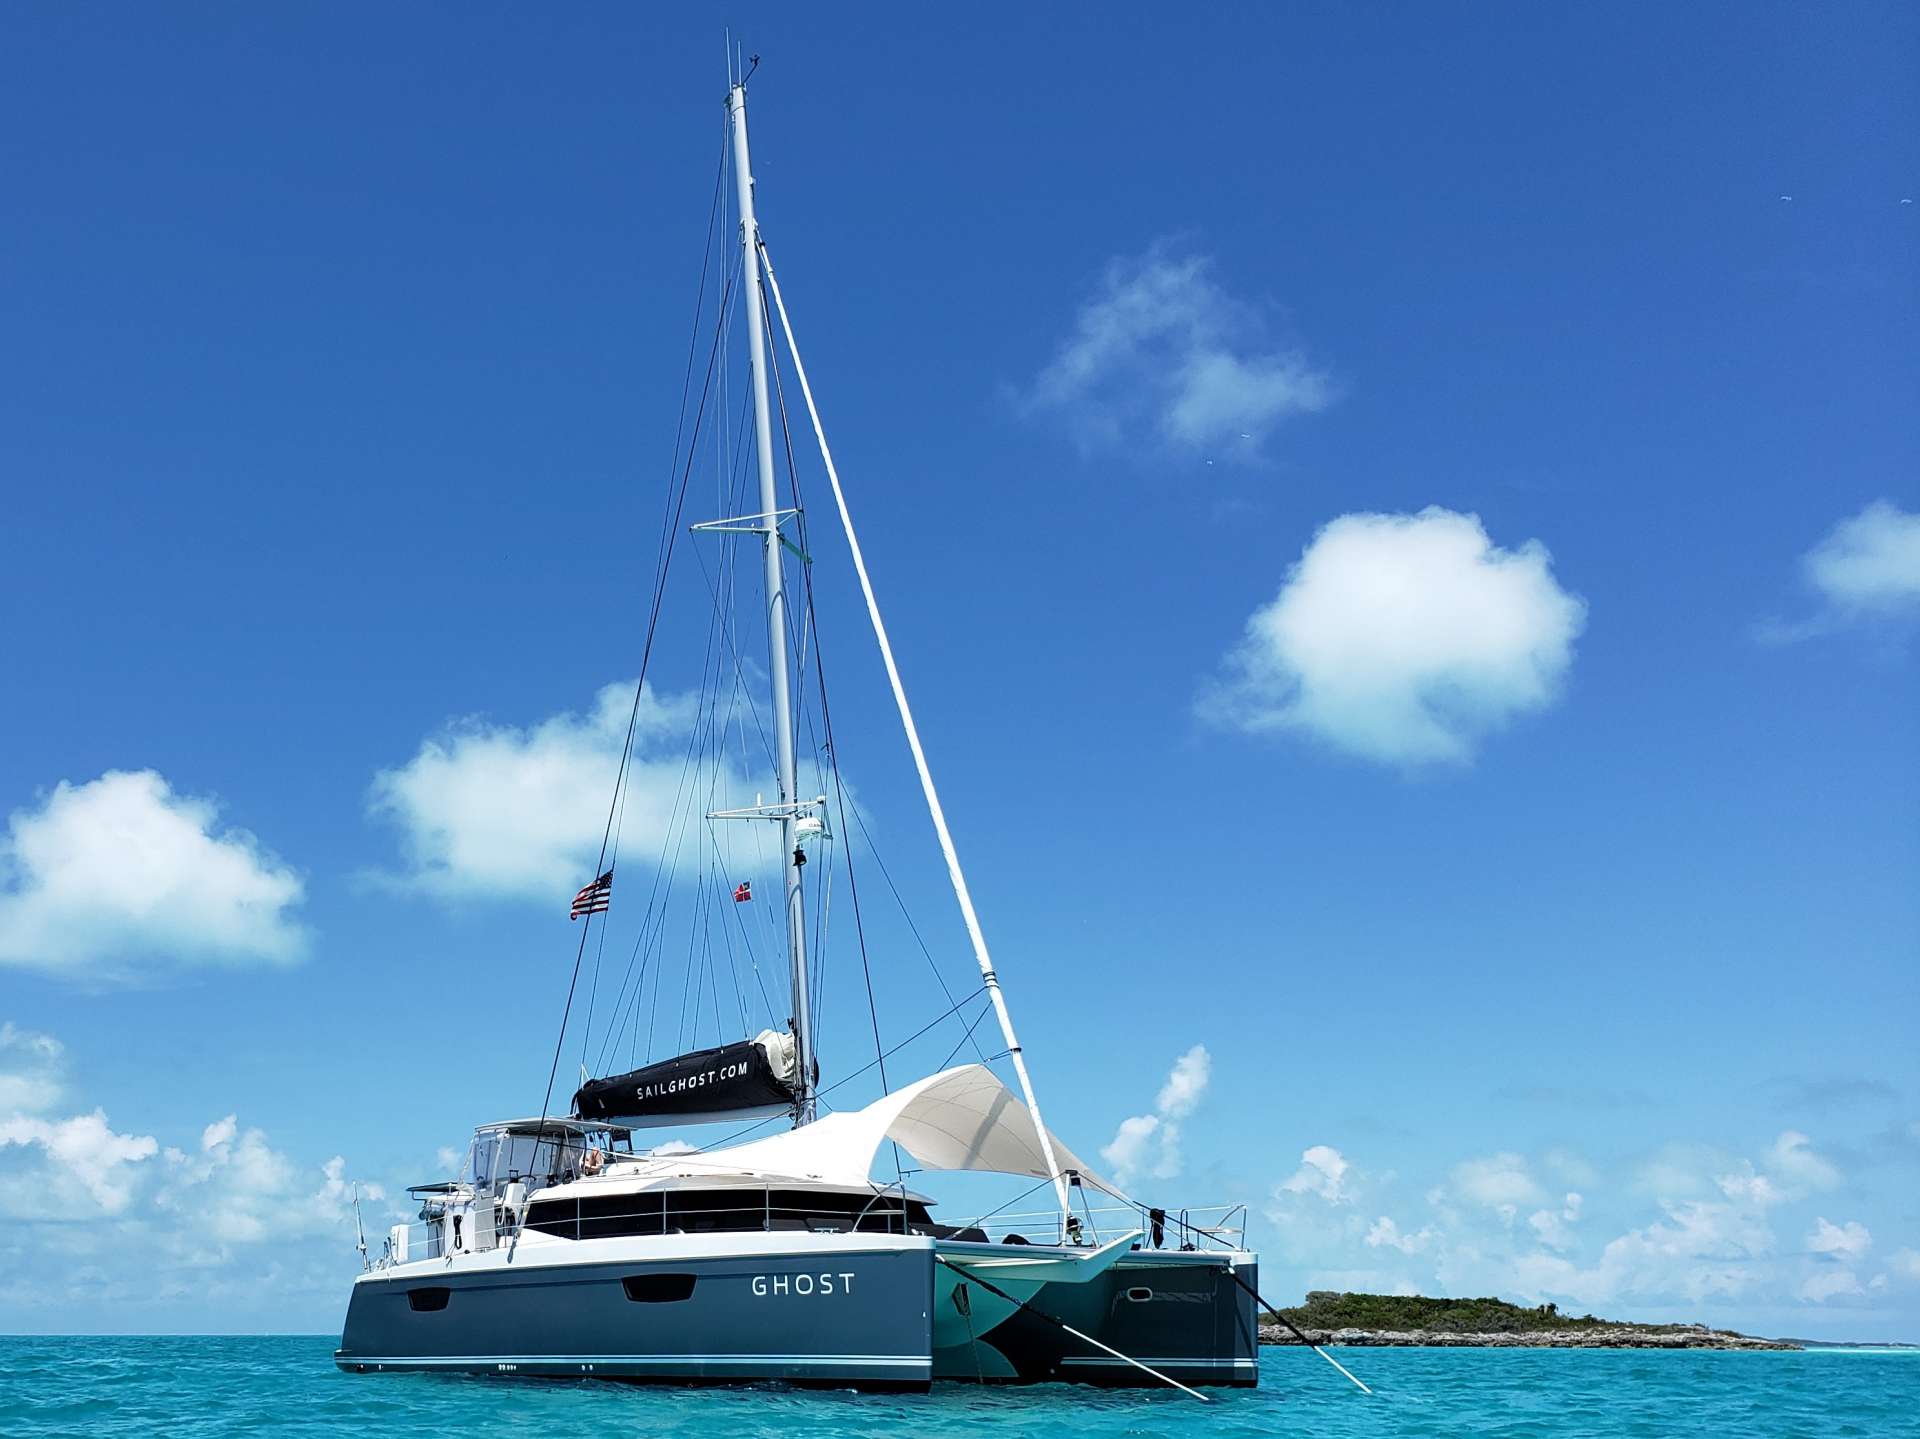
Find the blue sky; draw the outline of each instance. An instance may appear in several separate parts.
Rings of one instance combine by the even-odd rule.
[[[1324,6],[893,21],[745,9],[761,211],[968,869],[1054,1126],[1159,1198],[1248,1203],[1269,1285],[1489,1293],[1788,1333],[1920,1339],[1920,1012],[1919,431],[1915,424],[1916,17],[1898,6],[1407,10]],[[725,90],[718,25],[627,10],[174,9],[21,13],[1,57],[0,598],[9,718],[0,757],[0,1206],[0,1330],[333,1328],[352,1272],[340,1194],[356,1178],[396,1196],[477,1122],[537,1107],[576,938],[560,911],[599,836],[562,792],[596,765],[595,697],[635,674]],[[970,967],[843,555],[815,492],[816,576],[844,757],[879,845],[950,984]],[[944,1006],[896,913],[869,897],[884,1019],[901,1036]],[[828,1074],[867,1055],[850,950],[829,955]],[[686,590],[653,673],[668,698],[693,684],[706,612]],[[553,762],[557,798],[519,814],[481,803],[490,776]]]

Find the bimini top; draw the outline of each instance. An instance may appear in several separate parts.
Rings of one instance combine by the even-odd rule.
[[[856,1111],[835,1113],[783,1134],[728,1148],[645,1158],[617,1169],[622,1177],[691,1175],[775,1177],[857,1187],[871,1186],[870,1173],[880,1147],[893,1140],[926,1169],[984,1171],[1049,1178],[1044,1155],[1032,1117],[1023,1102],[983,1065],[971,1064],[930,1076]],[[1101,1179],[1049,1131],[1054,1154],[1062,1171],[1075,1171],[1098,1185]]]
[[[625,1126],[604,1121],[585,1121],[574,1118],[549,1116],[543,1119],[527,1118],[485,1124],[476,1127],[476,1134],[503,1134],[519,1136],[577,1136],[589,1134],[611,1133],[616,1137],[626,1137],[631,1131]]]

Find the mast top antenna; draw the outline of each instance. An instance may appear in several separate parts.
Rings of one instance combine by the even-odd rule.
[[[744,86],[758,67],[761,57],[756,53],[746,57],[744,64],[740,55],[742,47],[732,40],[730,28],[723,31],[725,60],[730,90]]]

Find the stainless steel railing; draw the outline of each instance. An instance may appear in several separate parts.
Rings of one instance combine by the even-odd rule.
[[[1159,1211],[1159,1243],[1154,1242],[1156,1209],[1142,1204],[1118,1203],[1078,1209],[1083,1242],[1098,1244],[1133,1229],[1141,1230],[1143,1248],[1227,1250],[1239,1249],[1244,1241],[1246,1210],[1245,1204],[1188,1207],[1175,1211]],[[1059,1209],[992,1215],[976,1224],[991,1241],[1002,1242],[1010,1235],[1036,1243],[1057,1244],[1061,1220]]]
[[[891,1185],[876,1193],[859,1208],[773,1204],[773,1189],[746,1192],[744,1204],[726,1205],[675,1203],[672,1191],[645,1196],[654,1201],[617,1209],[600,1208],[593,1200],[541,1201],[530,1206],[524,1219],[497,1203],[490,1244],[484,1226],[476,1234],[471,1207],[455,1204],[446,1215],[391,1227],[380,1256],[369,1261],[369,1268],[377,1269],[510,1243],[523,1228],[569,1240],[677,1234],[747,1232],[900,1233],[931,1228],[907,1216],[902,1187]],[[451,1217],[461,1221],[456,1242]],[[404,1248],[394,1241],[404,1230]],[[889,1192],[899,1188],[899,1199]]]
[[[687,1191],[660,1191],[632,1196],[633,1205],[602,1209],[605,1199],[546,1200],[529,1206],[525,1219],[496,1203],[493,1230],[476,1233],[471,1208],[456,1204],[451,1212],[461,1219],[457,1244],[447,1215],[393,1227],[381,1253],[367,1267],[377,1269],[509,1244],[523,1228],[568,1240],[682,1234],[792,1231],[823,1233],[933,1233],[960,1237],[972,1229],[991,1243],[1017,1239],[1050,1246],[1059,1242],[1061,1216],[1057,1209],[992,1215],[974,1224],[956,1227],[913,1220],[906,1211],[904,1183],[879,1188],[861,1207],[774,1204],[774,1188],[739,1193],[741,1204],[689,1203]],[[1080,1208],[1080,1243],[1097,1244],[1137,1229],[1142,1247],[1175,1250],[1238,1250],[1244,1242],[1246,1205],[1198,1206],[1167,1212],[1128,1202]],[[394,1237],[404,1229],[404,1251]]]

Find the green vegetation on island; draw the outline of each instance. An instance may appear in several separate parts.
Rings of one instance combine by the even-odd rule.
[[[1303,1304],[1279,1311],[1302,1329],[1360,1329],[1381,1331],[1494,1334],[1582,1328],[1651,1328],[1655,1326],[1617,1324],[1588,1314],[1577,1318],[1560,1313],[1555,1304],[1524,1308],[1495,1298],[1453,1299],[1324,1291],[1311,1291]]]
[[[1520,1306],[1493,1297],[1456,1299],[1311,1290],[1303,1303],[1278,1312],[1316,1343],[1413,1345],[1700,1348],[1794,1348],[1792,1342],[1758,1339],[1697,1324],[1648,1324],[1561,1313],[1556,1305]],[[1284,1327],[1263,1313],[1262,1341],[1272,1343],[1296,1342]]]

